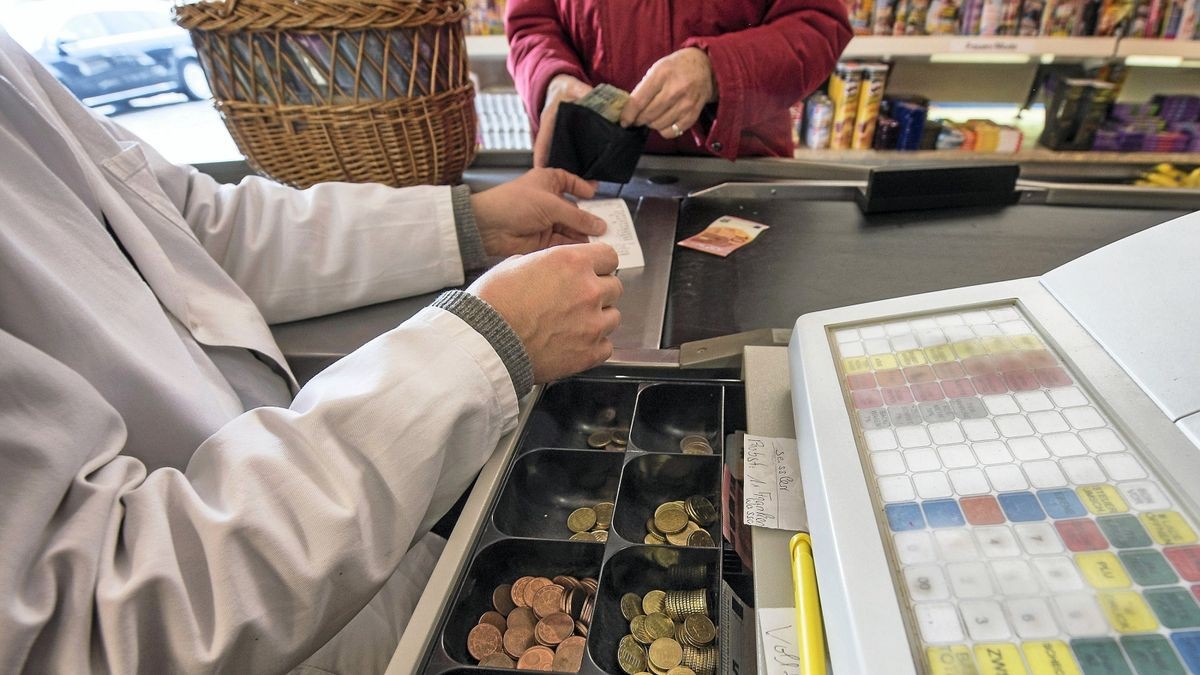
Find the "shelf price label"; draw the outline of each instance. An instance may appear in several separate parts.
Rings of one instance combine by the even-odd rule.
[[[1022,42],[1014,39],[1007,39],[991,37],[974,37],[970,38],[958,39],[950,41],[949,51],[955,53],[1013,54],[1021,54],[1027,52]]]

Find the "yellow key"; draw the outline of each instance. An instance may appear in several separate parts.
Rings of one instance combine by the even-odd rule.
[[[1155,542],[1162,545],[1190,544],[1197,541],[1197,535],[1179,513],[1172,511],[1159,511],[1142,514],[1141,519]]]
[[[907,367],[921,365],[927,363],[923,350],[919,349],[901,351],[897,355],[901,367]]]
[[[1094,588],[1105,589],[1128,588],[1131,584],[1131,580],[1115,554],[1107,552],[1077,553],[1075,560],[1087,580]]]
[[[1006,336],[991,336],[982,339],[982,343],[987,352],[993,354],[1013,351],[1016,349],[1010,338]]]
[[[1126,512],[1128,508],[1124,500],[1115,488],[1109,485],[1092,485],[1084,487],[1077,488],[1077,492],[1081,500],[1093,514],[1101,515]]]
[[[957,360],[953,350],[949,345],[939,345],[932,347],[926,348],[925,353],[931,363],[940,363],[953,361]]]
[[[1047,641],[1034,641],[1022,643],[1022,648],[1034,673],[1052,673],[1056,675],[1082,675],[1078,665],[1065,642],[1057,640],[1049,640]]]
[[[972,339],[953,343],[952,347],[955,353],[962,359],[985,354],[986,350],[979,339]]]
[[[843,368],[847,374],[855,374],[859,373],[870,372],[870,361],[865,357],[852,357],[843,359]]]
[[[1158,623],[1140,594],[1134,591],[1119,591],[1099,594],[1099,600],[1103,611],[1112,627],[1120,633],[1135,633],[1153,631],[1158,629]]]
[[[1041,349],[1045,348],[1042,341],[1034,335],[1030,334],[1011,336],[1013,344],[1018,350],[1027,351]]]
[[[930,675],[979,675],[972,658],[971,654],[967,647],[962,645],[952,645],[945,647],[928,647],[926,651],[930,669]]]
[[[974,649],[976,661],[978,662],[981,675],[1027,675],[1027,671],[1024,667],[1021,657],[1016,645],[1009,643],[990,643],[976,645]]]
[[[873,355],[869,357],[870,363],[873,369],[877,371],[882,370],[889,370],[898,368],[898,363],[894,354],[885,354]]]

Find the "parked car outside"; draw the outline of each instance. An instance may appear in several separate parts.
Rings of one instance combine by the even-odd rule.
[[[169,2],[108,4],[104,3],[44,0],[22,3],[4,11],[0,24],[84,103],[90,106],[113,105],[118,110],[126,109],[130,100],[169,92],[181,92],[191,100],[210,99],[211,91],[188,34],[171,21]]]

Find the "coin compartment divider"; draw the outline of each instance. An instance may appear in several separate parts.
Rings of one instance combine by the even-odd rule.
[[[622,453],[600,450],[558,449],[540,448],[521,455],[514,460],[493,512],[493,524],[502,533],[512,536],[567,540],[572,534],[567,525],[568,516],[580,507],[592,507],[601,502],[615,502],[621,474]]]
[[[711,619],[716,622],[726,546],[720,538],[721,507],[720,492],[725,432],[745,428],[743,384],[734,380],[692,381],[588,376],[546,386],[529,417],[503,481],[488,510],[486,523],[472,545],[472,557],[440,623],[437,644],[433,644],[422,668],[423,674],[499,675],[515,671],[476,666],[466,652],[466,636],[482,614],[491,608],[491,593],[498,584],[511,583],[521,576],[593,576],[600,583],[580,675],[624,675],[615,662],[619,638],[628,632],[628,622],[622,627],[619,600],[626,591],[642,594],[656,587],[666,590],[694,590],[661,564],[677,557],[685,567],[703,567]],[[520,462],[540,454],[559,456],[573,470],[579,470],[578,457],[613,456],[620,470],[612,525],[607,543],[570,542],[565,512],[560,523],[548,522],[548,527],[561,526],[561,536],[512,536],[512,528],[500,514],[513,481],[522,481]],[[705,492],[718,510],[718,523],[709,529],[718,547],[685,547],[650,545],[624,538],[615,523],[622,517],[622,492],[627,503],[636,505],[639,499],[628,490],[649,482],[648,466],[684,466],[678,461],[702,467],[703,477],[693,477],[697,486],[708,488],[688,494],[670,492],[675,499]],[[627,429],[631,435],[625,452],[590,449],[585,440],[593,431]],[[678,440],[693,433],[705,435],[713,449],[714,455],[683,455]],[[582,411],[572,419],[572,406]]]

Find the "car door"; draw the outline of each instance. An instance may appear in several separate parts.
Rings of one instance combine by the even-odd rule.
[[[51,54],[48,65],[52,66],[61,81],[81,100],[109,93],[112,79],[119,73],[120,65],[104,47],[106,29],[95,14],[80,14],[67,19],[48,39],[47,47]]]
[[[127,65],[125,80],[129,89],[175,82],[176,77],[173,53],[177,45],[187,42],[187,33],[170,22],[168,7],[164,6],[161,17],[145,11],[106,11],[97,13],[108,34],[108,44],[113,53],[121,55]]]

